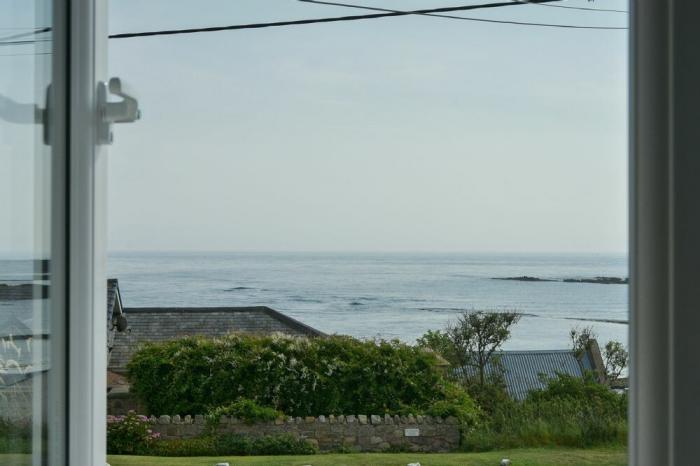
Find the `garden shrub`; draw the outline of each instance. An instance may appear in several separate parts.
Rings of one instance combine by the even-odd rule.
[[[479,411],[473,399],[459,386],[453,383],[450,383],[445,385],[445,399],[433,402],[425,412],[425,414],[432,416],[445,418],[450,416],[458,419],[463,429],[467,428],[471,428],[477,425],[479,417]]]
[[[154,433],[151,429],[151,423],[145,416],[137,415],[131,412],[125,416],[108,416],[107,421],[107,452],[110,454],[138,454],[147,450],[160,435],[159,433]]]
[[[285,416],[284,413],[273,408],[261,406],[254,401],[246,399],[240,399],[240,400],[212,409],[207,413],[207,421],[210,426],[218,424],[220,418],[225,415],[232,416],[245,421],[250,424],[260,421],[272,421]]]
[[[257,438],[246,437],[239,434],[222,434],[215,436],[209,436],[187,439],[172,439],[155,441],[148,449],[146,454],[157,456],[186,457],[193,456],[220,456],[227,455],[238,456],[261,455],[309,455],[317,453],[318,449],[307,440],[288,434],[273,435]]]
[[[207,413],[212,409],[242,400],[250,400],[261,406],[269,407],[293,416],[340,414],[396,414],[410,412],[421,414],[436,402],[446,400],[449,385],[437,364],[436,356],[419,348],[394,341],[361,341],[344,335],[312,339],[282,336],[232,335],[215,339],[191,337],[164,343],[146,345],[135,354],[128,366],[132,389],[146,404],[152,413],[185,414]]]
[[[614,393],[605,386],[598,384],[589,374],[584,379],[565,375],[559,375],[549,381],[546,389],[533,391],[523,402],[497,403],[479,427],[466,435],[463,440],[463,447],[468,450],[477,451],[509,448],[550,446],[585,447],[600,445],[625,444],[627,436],[627,396]]]
[[[31,453],[32,447],[32,429],[31,422],[13,422],[0,418],[0,453]]]

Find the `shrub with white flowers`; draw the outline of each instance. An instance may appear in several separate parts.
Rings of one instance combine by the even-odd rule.
[[[168,342],[146,345],[135,354],[128,366],[132,389],[146,404],[150,412],[174,414],[198,414],[242,400],[248,400],[293,416],[313,416],[333,414],[420,414],[426,412],[436,403],[454,399],[454,387],[447,382],[434,354],[396,340],[360,340],[345,336],[310,339],[284,336],[258,336],[234,334],[226,337],[213,339],[190,337]],[[477,411],[468,395],[459,397],[462,410]]]

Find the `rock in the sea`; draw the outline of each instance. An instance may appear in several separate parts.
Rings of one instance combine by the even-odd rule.
[[[556,280],[549,279],[545,279],[537,277],[527,276],[520,276],[516,277],[496,277],[492,279],[501,280],[520,281],[529,282],[549,282],[554,281]]]
[[[563,282],[570,283],[581,283],[604,284],[629,284],[629,278],[611,277],[595,277],[593,278],[567,278],[563,280]]]

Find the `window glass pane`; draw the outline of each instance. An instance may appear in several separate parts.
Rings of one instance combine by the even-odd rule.
[[[47,91],[51,76],[52,48],[51,32],[41,30],[51,26],[51,1],[7,0],[0,3],[0,465],[47,464],[47,417],[48,375],[52,362],[50,351],[52,310],[50,264],[52,258],[50,228],[51,153],[49,146],[44,143],[43,110],[46,106]]]
[[[285,333],[297,338],[304,323],[312,349],[322,345],[321,332],[341,346],[395,341],[406,354],[437,354],[430,366],[478,406],[485,422],[462,439],[471,450],[560,445],[611,446],[611,462],[623,462],[626,435],[628,299],[627,232],[627,1],[590,1],[455,2],[414,0],[345,3],[277,0],[207,0],[207,9],[183,0],[153,0],[135,16],[139,1],[111,2],[110,72],[128,78],[140,94],[145,116],[139,124],[122,128],[110,156],[109,276],[124,305],[127,332],[115,332],[109,367],[108,407],[115,416],[136,408],[142,414],[193,414],[248,399],[297,417],[359,412],[394,415],[429,412],[428,402],[400,390],[431,379],[412,373],[410,382],[382,371],[377,357],[352,366],[362,376],[339,374],[333,363],[297,362],[319,378],[274,373],[263,362],[245,374],[206,355],[179,364],[142,346],[196,334],[217,340],[228,335]],[[146,364],[139,374],[125,369],[139,351],[173,369],[163,372]],[[194,361],[211,370],[196,378],[182,366]],[[426,390],[434,400],[449,401],[435,386]],[[442,8],[436,15],[415,15],[417,9]],[[277,352],[276,337],[259,345]],[[348,361],[339,349],[327,358]],[[294,387],[283,395],[267,387]],[[319,439],[320,449],[333,449],[326,438]],[[121,35],[148,30],[149,36]]]

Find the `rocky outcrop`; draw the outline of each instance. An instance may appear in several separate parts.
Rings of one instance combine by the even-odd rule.
[[[570,283],[581,283],[604,284],[628,284],[629,282],[628,278],[612,277],[606,277],[602,277],[586,278],[567,278],[562,280],[563,282]]]
[[[612,277],[605,277],[605,276],[589,278],[565,278],[560,280],[556,279],[550,279],[528,276],[520,276],[516,277],[494,277],[495,280],[505,280],[529,282],[553,282],[576,283],[605,284],[628,284],[629,282],[628,278]]]
[[[549,282],[556,281],[556,280],[540,278],[536,277],[528,276],[520,276],[516,277],[496,277],[492,279],[499,280],[521,281],[528,282]]]

